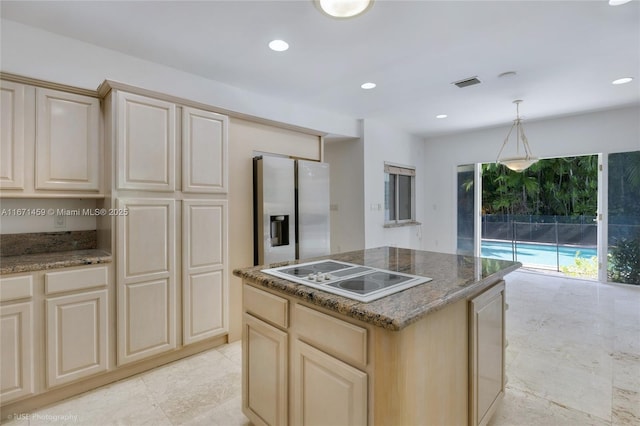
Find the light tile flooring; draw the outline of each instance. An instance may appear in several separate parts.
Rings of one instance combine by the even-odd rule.
[[[564,425],[640,425],[640,287],[610,285],[521,271],[508,275],[507,298],[510,307],[507,313],[507,365],[508,385],[505,399],[490,424],[494,426]],[[42,409],[26,418],[9,422],[10,426],[35,425],[205,425],[237,426],[249,424],[240,409],[240,371],[241,345],[236,342],[116,383]]]

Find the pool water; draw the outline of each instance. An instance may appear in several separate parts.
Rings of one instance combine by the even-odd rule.
[[[513,255],[513,249],[511,241],[489,241],[483,240],[481,248],[481,256],[491,258],[504,260],[516,260],[520,262],[525,266],[536,266],[556,269],[560,266],[569,266],[574,265],[574,260],[576,256],[587,259],[598,255],[595,247],[563,246],[529,243],[517,243],[515,259]]]

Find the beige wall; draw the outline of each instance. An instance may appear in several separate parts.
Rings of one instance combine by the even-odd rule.
[[[320,137],[231,117],[229,128],[229,170],[230,188],[228,197],[229,203],[229,245],[230,269],[253,266],[253,215],[252,160],[254,151],[266,152],[313,160],[321,160],[321,141]],[[230,281],[230,322],[229,341],[241,339],[241,315],[242,293],[241,280],[231,274]]]
[[[338,253],[364,249],[365,245],[364,222],[364,142],[360,138],[345,140],[331,140],[325,139],[324,154],[324,162],[330,163],[330,199],[331,253]]]

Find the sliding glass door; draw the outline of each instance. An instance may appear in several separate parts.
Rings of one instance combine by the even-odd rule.
[[[526,174],[519,174],[510,178],[490,175],[494,165],[462,165],[457,167],[457,254],[472,255],[521,261],[526,266],[544,269],[552,268],[570,275],[612,282],[640,285],[640,151],[542,160]],[[512,210],[490,216],[491,206],[513,210],[525,198],[537,210],[524,216]],[[568,162],[577,162],[578,168],[567,173]],[[552,170],[547,178],[542,172],[548,161]],[[510,183],[520,190],[510,192],[502,187]],[[604,162],[604,173],[593,172],[597,167]],[[494,195],[491,204],[486,204],[489,191]],[[597,204],[598,218],[594,215],[596,198],[600,200]],[[562,215],[565,204],[573,207]],[[561,209],[550,213],[543,209]],[[485,176],[481,176],[480,169],[485,169]],[[596,174],[598,182],[597,187],[594,181]],[[569,184],[563,187],[558,182]],[[519,183],[528,178],[529,182]]]
[[[613,282],[640,285],[640,151],[609,154],[607,170],[608,174],[607,219],[607,280]]]
[[[478,227],[477,218],[480,216],[476,213],[478,204],[476,200],[479,186],[476,182],[480,182],[476,177],[478,165],[471,164],[469,165],[462,165],[457,167],[457,254],[474,256],[479,254],[475,246],[478,245],[477,232]]]

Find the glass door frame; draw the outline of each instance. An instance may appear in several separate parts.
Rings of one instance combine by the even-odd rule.
[[[607,167],[604,166],[608,161],[609,154],[598,153],[598,179],[597,220],[597,243],[598,271],[597,280],[601,283],[608,283],[607,273],[608,267],[608,260],[607,256],[608,250],[608,176]]]
[[[482,163],[475,163],[474,166],[474,239],[474,257],[481,257],[482,237]]]
[[[607,255],[608,251],[608,174],[605,165],[608,161],[608,154],[602,153],[597,154],[577,154],[574,156],[587,155],[598,155],[598,179],[596,223],[597,227],[597,250],[598,268],[597,281],[601,283],[608,283],[607,273],[608,265]],[[456,175],[459,167],[473,165],[474,169],[474,222],[473,251],[475,257],[480,257],[482,248],[482,163],[474,163],[472,164],[463,164],[456,166]],[[456,206],[458,201],[456,197]]]

